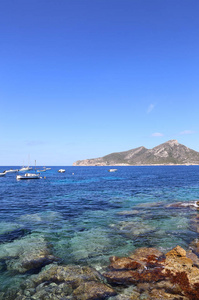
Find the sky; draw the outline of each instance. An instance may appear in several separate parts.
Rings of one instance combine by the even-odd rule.
[[[0,165],[33,165],[36,159],[38,166],[56,165],[61,166],[72,165],[76,160],[100,157],[113,152],[125,151],[141,146],[152,148],[171,139],[175,140],[199,152],[199,20],[198,16],[199,0],[49,0],[1,0],[0,5]]]

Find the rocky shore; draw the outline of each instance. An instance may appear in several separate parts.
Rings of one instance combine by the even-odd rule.
[[[21,265],[14,264],[14,270],[21,273],[26,271],[43,265],[44,261],[49,264],[42,268],[40,272],[31,276],[23,282],[18,290],[10,289],[6,292],[0,294],[0,299],[15,300],[33,300],[37,299],[70,300],[97,300],[101,299],[120,300],[170,299],[177,300],[195,300],[199,299],[199,240],[194,240],[190,245],[189,250],[185,251],[182,247],[178,246],[166,253],[166,254],[155,248],[139,248],[125,257],[118,257],[114,256],[110,257],[110,263],[106,271],[101,274],[93,268],[87,266],[69,265],[60,265],[56,262],[52,262],[53,257],[49,255],[49,251],[46,251],[46,259],[44,252],[40,250],[39,254],[33,257],[26,264],[20,256]]]
[[[21,238],[22,228],[17,228],[20,237],[5,243],[5,232],[1,235],[4,242],[0,244],[0,270],[16,276],[16,279],[6,288],[2,288],[0,295],[0,300],[34,300],[39,299],[46,300],[50,299],[55,300],[98,300],[102,299],[117,300],[145,300],[149,299],[154,300],[168,299],[177,300],[199,300],[199,239],[196,238],[199,231],[199,218],[198,213],[199,201],[195,201],[185,202],[178,202],[167,204],[164,208],[171,212],[178,210],[190,210],[193,212],[190,216],[190,228],[195,234],[194,240],[190,239],[185,250],[182,246],[176,245],[172,250],[172,247],[164,251],[162,246],[140,247],[134,248],[125,255],[109,257],[109,263],[100,268],[88,265],[72,264],[63,263],[60,258],[56,256],[55,252],[52,246],[46,239],[46,237],[36,233],[29,233]],[[117,215],[121,217],[125,216],[127,219],[114,224],[110,224],[110,228],[112,228],[121,235],[131,240],[138,239],[143,235],[145,236],[155,232],[155,228],[144,223],[144,219],[128,220],[129,216],[133,217],[141,214],[142,205],[137,205],[136,209],[120,211]],[[95,231],[95,241],[96,247],[100,247],[100,231]],[[148,207],[154,208],[161,207],[161,203],[154,203],[144,204],[145,208]],[[88,235],[86,239],[80,239],[80,244],[86,241],[88,247],[92,247],[92,243],[88,242]],[[10,225],[14,236],[16,236],[16,228]],[[18,285],[14,283],[19,279]],[[93,251],[88,251],[89,256]],[[32,215],[37,221],[36,215]]]

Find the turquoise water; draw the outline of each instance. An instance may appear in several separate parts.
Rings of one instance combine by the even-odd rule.
[[[19,272],[15,265],[22,256],[31,256],[33,250],[38,251],[47,244],[60,264],[73,264],[94,266],[99,272],[109,264],[109,257],[113,255],[124,256],[139,247],[155,247],[165,252],[178,245],[187,249],[191,241],[198,237],[197,226],[195,222],[197,215],[197,208],[193,206],[199,197],[199,166],[157,166],[155,167],[117,167],[118,171],[113,173],[108,172],[109,167],[65,167],[66,173],[58,173],[59,167],[54,167],[45,173],[41,173],[42,179],[38,180],[16,181],[16,173],[9,173],[4,177],[0,177],[0,272],[1,290],[20,284],[24,279],[31,275],[31,272]],[[179,208],[171,206],[180,201]],[[2,167],[1,171],[11,168]]]

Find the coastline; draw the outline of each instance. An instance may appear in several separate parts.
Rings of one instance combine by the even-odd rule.
[[[97,167],[104,166],[102,167],[106,166],[108,167],[125,166],[139,166],[137,167],[142,166],[198,166],[199,164],[194,163],[186,164],[188,163],[184,164],[136,164],[132,165],[128,164],[109,164],[111,165],[103,164],[78,164],[74,163],[72,166],[78,167],[82,166],[86,167],[93,166],[91,167],[95,166],[99,166]]]

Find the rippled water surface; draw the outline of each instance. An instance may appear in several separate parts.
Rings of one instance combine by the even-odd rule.
[[[42,179],[36,180],[16,181],[16,173],[9,173],[4,177],[0,177],[0,278],[2,289],[21,281],[30,274],[19,274],[8,268],[10,258],[16,257],[22,250],[27,256],[29,251],[27,238],[37,237],[38,241],[41,237],[50,244],[53,255],[59,258],[59,263],[70,264],[90,265],[99,270],[107,266],[110,255],[126,255],[137,247],[146,246],[153,246],[165,251],[179,245],[186,249],[191,241],[199,235],[193,221],[198,212],[194,204],[199,198],[199,166],[157,166],[155,167],[117,167],[117,172],[112,173],[108,172],[109,167],[65,167],[66,173],[58,173],[58,167],[53,167],[48,171],[41,173]],[[169,206],[178,202],[194,205],[177,207]],[[6,168],[2,166],[1,171]]]

